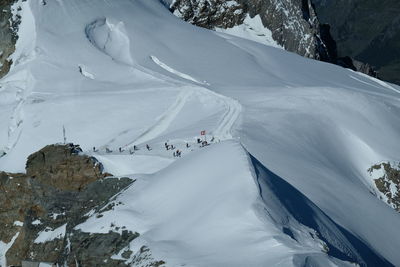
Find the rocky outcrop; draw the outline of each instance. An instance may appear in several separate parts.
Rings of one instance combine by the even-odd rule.
[[[106,173],[103,173],[103,167],[95,158],[81,155],[78,153],[83,151],[78,147],[72,144],[65,145],[50,145],[45,147],[39,151],[29,156],[26,165],[26,171],[27,175],[38,180],[42,184],[50,185],[61,190],[69,190],[80,191],[92,182],[110,175]]]
[[[23,261],[34,264],[40,262],[46,262],[69,266],[126,266],[145,261],[148,266],[161,266],[164,262],[152,259],[150,250],[144,246],[138,251],[129,251],[129,243],[140,235],[138,233],[129,231],[123,227],[110,227],[109,233],[87,233],[75,228],[94,214],[99,217],[105,212],[120,204],[115,201],[116,195],[135,182],[129,178],[113,178],[108,174],[103,172],[101,163],[93,158],[81,154],[79,146],[68,144],[66,145],[50,145],[31,155],[27,161],[26,174],[15,174],[0,172],[0,241],[10,246],[5,255],[8,265],[20,266]],[[111,256],[118,254],[122,254],[117,260]]]
[[[371,66],[355,60],[349,57],[338,57],[336,42],[332,37],[330,33],[330,26],[327,24],[321,24],[315,10],[313,3],[309,0],[232,0],[228,1],[218,0],[175,0],[169,6],[172,12],[177,16],[195,25],[206,28],[211,29],[221,28],[225,29],[244,24],[245,18],[259,16],[265,28],[271,31],[273,39],[286,50],[311,58],[335,64],[371,75],[376,77],[376,73]]]
[[[377,164],[371,167],[368,171],[373,179],[375,184],[378,191],[378,197],[384,201],[390,206],[397,211],[400,212],[400,163],[398,164],[388,162],[386,163]]]
[[[0,61],[0,78],[7,74],[11,66],[12,62],[9,57],[15,50],[15,45],[18,37],[16,33],[18,25],[21,17],[17,16],[13,18],[11,10],[12,5],[14,4],[15,0],[0,0]]]

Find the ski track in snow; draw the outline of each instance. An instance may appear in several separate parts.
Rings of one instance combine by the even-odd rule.
[[[217,137],[221,140],[233,139],[231,132],[234,125],[241,113],[242,107],[238,101],[220,94],[214,92],[204,87],[200,86],[195,88],[196,92],[205,95],[211,96],[217,98],[223,102],[225,107],[226,107],[226,111],[223,116],[219,123],[219,126],[210,133]],[[205,85],[206,83],[199,82],[198,80],[187,74],[182,73],[174,69],[168,65],[161,61],[155,56],[150,56],[154,62],[165,70],[184,79]]]
[[[241,113],[242,107],[238,101],[212,91],[202,86],[195,86],[190,88],[186,87],[182,89],[174,103],[156,120],[157,121],[135,139],[121,148],[125,149],[148,142],[151,140],[156,138],[166,131],[171,124],[181,111],[192,95],[196,94],[208,97],[217,98],[218,101],[222,103],[226,110],[219,122],[217,128],[209,133],[219,140],[228,140],[233,138],[231,133],[234,126]],[[161,62],[156,56],[151,56],[151,59],[159,66],[171,73],[187,80],[196,82],[197,83],[201,83],[190,75],[179,72],[163,62]],[[104,145],[99,148],[104,149],[113,143],[118,139],[118,135]],[[121,135],[129,132],[129,130],[125,130]],[[117,152],[111,152],[112,155]]]
[[[214,135],[219,137],[221,139],[232,139],[232,133],[231,133],[235,123],[239,117],[242,109],[242,107],[238,101],[221,95],[220,97],[222,98],[225,103],[227,109],[221,121],[220,122],[218,127],[213,132]]]
[[[154,124],[144,132],[132,142],[126,145],[125,148],[130,147],[134,145],[142,144],[150,140],[155,138],[165,131],[179,113],[189,98],[193,93],[193,91],[189,89],[183,89],[179,94],[175,102],[169,107],[167,111],[158,118],[155,124]]]

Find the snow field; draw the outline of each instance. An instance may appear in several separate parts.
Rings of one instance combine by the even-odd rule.
[[[316,264],[320,266],[345,265],[348,258],[378,266],[400,264],[398,227],[400,218],[396,212],[372,195],[367,170],[372,164],[386,160],[398,160],[400,128],[399,88],[335,66],[302,58],[291,53],[255,42],[194,27],[176,18],[157,0],[117,1],[74,0],[68,1],[50,1],[44,7],[38,1],[21,2],[23,18],[13,70],[0,81],[0,149],[7,153],[0,160],[0,170],[16,172],[23,171],[26,157],[45,145],[62,141],[62,126],[67,130],[67,141],[80,144],[85,151],[99,157],[107,169],[118,175],[128,175],[138,181],[117,198],[125,204],[99,218],[92,216],[80,229],[90,232],[109,232],[111,222],[140,233],[141,237],[130,245],[134,249],[145,243],[155,255],[172,266],[259,266]],[[222,142],[200,149],[194,145],[201,129]],[[176,159],[163,146],[166,141],[183,151],[183,158]],[[336,257],[326,256],[324,242],[339,251]],[[256,170],[265,175],[263,184],[255,182]],[[142,149],[132,156],[128,152],[134,144]],[[185,150],[186,141],[194,146],[189,151]],[[153,148],[150,152],[144,149],[146,142]],[[107,147],[114,152],[108,154],[104,152]],[[100,152],[91,153],[94,145]],[[120,146],[125,153],[117,152]]]

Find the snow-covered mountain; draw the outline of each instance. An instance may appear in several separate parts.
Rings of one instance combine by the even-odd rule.
[[[11,70],[0,82],[0,148],[3,152],[0,162],[0,170],[13,173],[24,172],[28,155],[51,143],[70,142],[80,144],[84,153],[102,162],[105,171],[116,175],[105,180],[127,177],[134,182],[105,203],[84,215],[84,221],[72,226],[56,220],[50,225],[27,219],[13,222],[7,237],[0,236],[0,265],[18,265],[23,260],[64,263],[67,257],[84,244],[71,242],[73,234],[124,236],[122,229],[138,234],[120,249],[118,245],[109,258],[95,258],[110,266],[112,260],[120,265],[155,266],[351,266],[391,266],[400,264],[399,214],[375,195],[376,185],[372,182],[368,169],[378,162],[399,160],[400,142],[400,87],[333,65],[305,58],[281,49],[231,35],[196,27],[175,17],[160,0],[38,0],[18,1],[13,7],[14,16],[21,16],[15,52],[11,56]],[[47,255],[31,253],[29,249],[9,256],[21,242],[50,244],[55,241],[62,249]],[[75,254],[69,265],[90,265],[86,254]],[[174,157],[171,150],[165,150],[165,142],[182,151],[182,157]],[[41,228],[40,234],[31,240],[24,239],[25,232]],[[1,175],[1,186],[13,183],[13,174]],[[196,142],[198,138],[207,138],[209,145],[202,147]],[[42,217],[52,221],[52,215],[43,212]],[[102,249],[107,245],[100,242],[95,245]],[[11,226],[0,221],[2,228]],[[28,181],[23,187],[32,188]],[[31,180],[20,175],[18,179]],[[206,130],[206,137],[199,135]]]

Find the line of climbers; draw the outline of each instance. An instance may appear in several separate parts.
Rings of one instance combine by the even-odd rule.
[[[166,142],[164,144],[166,150],[174,150],[173,153],[173,157],[181,157],[182,151],[178,149],[175,152],[176,147],[173,145]],[[210,144],[206,140],[202,140],[199,138],[196,139],[198,145],[199,143],[201,148]],[[134,152],[139,150],[139,148],[137,145],[133,145],[133,151],[132,148],[129,148],[129,154],[134,154]],[[149,144],[145,144],[147,145],[145,146],[148,151],[151,151],[152,149]],[[114,151],[106,147],[106,149],[105,147],[106,153],[111,153]],[[119,147],[119,153],[125,152],[123,151],[125,150],[121,147]],[[188,149],[191,147],[189,143],[186,142],[186,148]],[[93,148],[93,152],[98,152],[99,150],[94,147]],[[211,142],[215,141],[214,140],[214,137],[212,137]]]

